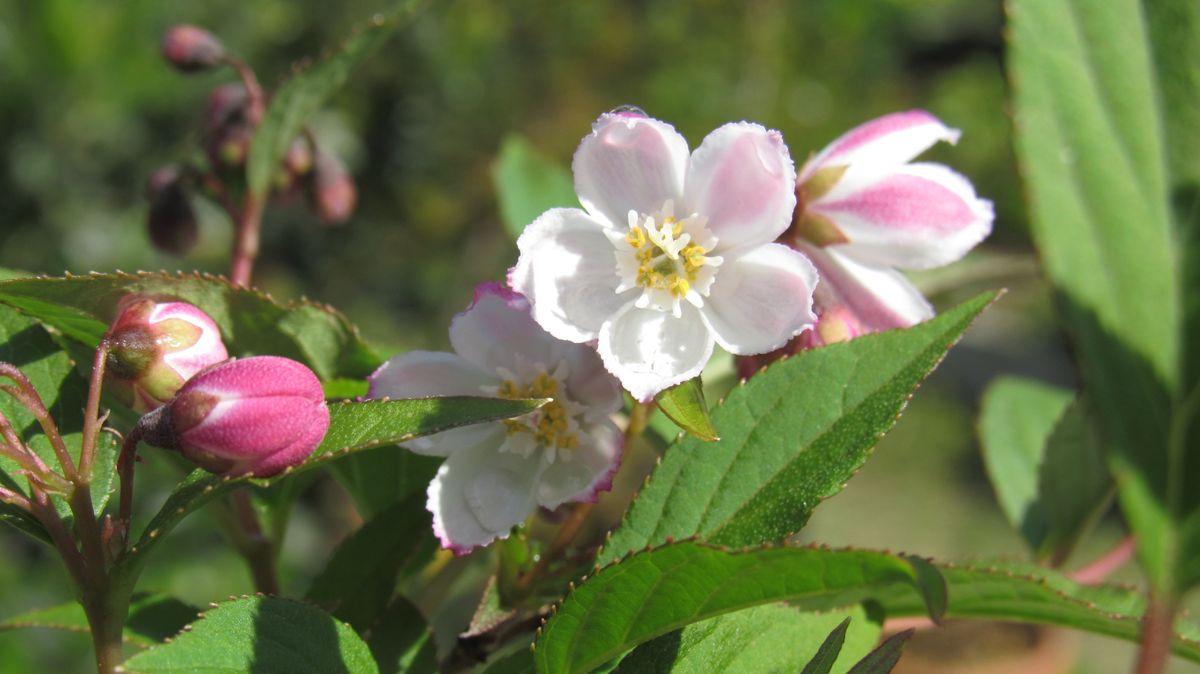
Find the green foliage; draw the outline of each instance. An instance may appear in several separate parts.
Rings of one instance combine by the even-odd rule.
[[[697,535],[705,541],[735,546],[780,541],[799,530],[820,501],[838,492],[864,461],[880,435],[891,426],[915,388],[996,295],[989,292],[912,329],[865,336],[847,343],[814,350],[773,365],[734,391],[711,414],[722,440],[707,444],[689,436],[672,445],[598,558],[603,565],[632,550]]]
[[[526,226],[547,210],[558,207],[579,207],[571,175],[561,166],[542,155],[523,137],[510,134],[502,141],[498,156],[492,167],[492,180],[499,202],[500,214],[507,232],[515,240]]]
[[[195,620],[198,614],[197,609],[175,598],[158,594],[139,594],[134,596],[130,604],[128,617],[123,634],[123,642],[140,650],[155,645],[174,635],[187,624]],[[8,618],[0,622],[0,631],[34,628],[50,629],[87,634],[89,630],[87,618],[81,606],[76,601],[51,607],[32,611]]]
[[[402,595],[394,598],[377,623],[371,628],[368,645],[378,664],[381,674],[425,674],[438,671],[436,645],[431,632],[419,610]]]
[[[338,377],[363,378],[382,362],[362,340],[357,329],[341,314],[330,307],[305,301],[280,304],[259,291],[235,286],[222,278],[195,274],[140,273],[136,274],[113,273],[55,278],[43,277],[0,282],[0,300],[15,307],[91,348],[97,345],[115,315],[118,302],[128,293],[143,293],[186,301],[205,311],[218,325],[231,355],[242,356],[268,354],[288,357],[306,363],[323,379]]]
[[[343,672],[350,674],[370,674],[379,671],[367,646],[350,627],[315,607],[294,601],[270,597],[248,597],[224,603],[209,611],[169,643],[156,646],[133,656],[123,666],[131,674],[154,674],[187,671],[225,672],[230,674],[248,672],[288,672],[292,674]]]
[[[899,659],[904,643],[913,635],[912,629],[891,636],[860,661],[850,670],[849,674],[889,674]]]
[[[987,469],[1003,511],[1039,557],[1063,561],[1109,502],[1113,488],[1100,443],[1085,416],[1085,409],[1073,393],[1034,381],[1004,376],[994,381],[984,395],[979,427]]]
[[[397,501],[417,492],[423,493],[444,459],[440,457],[426,456],[393,447],[382,447],[351,454],[331,464],[333,474],[350,494],[359,513],[365,518],[372,518]]]
[[[661,392],[655,397],[655,401],[661,411],[678,426],[700,440],[710,442],[719,440],[716,429],[710,416],[700,377],[696,378],[669,388]]]

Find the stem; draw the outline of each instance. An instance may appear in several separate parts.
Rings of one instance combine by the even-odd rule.
[[[122,542],[127,541],[130,529],[132,514],[134,467],[136,460],[136,451],[143,434],[142,426],[138,424],[128,433],[123,442],[122,449],[117,462],[117,470],[120,481],[120,489],[117,532]]]
[[[242,211],[237,220],[232,257],[232,262],[230,278],[236,286],[249,286],[255,259],[258,253],[259,243],[259,233],[263,211],[263,205],[258,197],[248,192],[244,197]]]
[[[104,337],[95,351],[83,424],[78,476],[75,482],[86,491],[92,480],[92,469],[97,441],[102,421],[99,415],[100,398],[109,347],[108,338]]]
[[[35,417],[51,444],[57,457],[64,476],[73,483],[78,482],[78,473],[63,440],[53,419],[49,413],[36,389],[24,374],[16,367],[8,363],[0,362],[0,376],[9,378],[18,386],[2,385],[0,389],[10,394]]]
[[[257,127],[260,122],[265,111],[265,96],[261,86],[252,68],[246,62],[234,57],[227,57],[227,61],[237,72],[247,93],[248,103],[246,117],[252,127]]]
[[[124,659],[122,644],[123,628],[128,612],[129,599],[126,593],[115,593],[106,582],[99,590],[84,599],[83,603],[92,636],[98,674],[113,674]]]
[[[1086,585],[1092,585],[1101,583],[1110,575],[1122,566],[1133,556],[1136,545],[1133,535],[1127,535],[1111,549],[1093,561],[1069,574],[1070,578],[1075,582]]]
[[[231,496],[232,506],[240,529],[245,535],[235,540],[239,551],[246,560],[250,568],[256,591],[271,595],[280,595],[280,588],[275,566],[275,557],[272,542],[264,533],[258,519],[248,489],[238,489]]]
[[[1143,620],[1141,644],[1134,674],[1160,674],[1164,671],[1169,654],[1175,608],[1171,601],[1164,602],[1158,594],[1152,592],[1146,614]]]

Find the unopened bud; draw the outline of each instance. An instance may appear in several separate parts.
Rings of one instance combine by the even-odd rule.
[[[312,148],[308,140],[301,137],[293,140],[283,160],[284,167],[292,176],[304,176],[312,170],[314,163]]]
[[[311,196],[314,210],[324,222],[331,225],[344,223],[352,214],[356,205],[357,197],[356,187],[344,164],[334,156],[320,151],[316,157],[313,171]]]
[[[188,191],[178,167],[166,166],[158,169],[148,178],[146,191],[149,204],[147,223],[151,241],[158,250],[175,255],[184,255],[194,246],[198,238],[198,224]]]
[[[203,126],[206,134],[212,135],[229,123],[242,121],[249,104],[249,97],[245,86],[240,82],[231,82],[216,87],[209,95],[203,119]]]
[[[223,362],[201,371],[188,381],[167,404],[142,418],[138,425],[147,443],[176,451],[198,466],[213,473],[267,477],[303,462],[320,443],[329,427],[330,419],[321,384],[311,370],[299,362],[276,356],[260,356]]]
[[[177,25],[169,29],[164,37],[162,48],[164,57],[177,69],[183,72],[198,72],[212,68],[224,62],[225,50],[221,42],[212,34],[206,30],[192,25]]]
[[[119,314],[106,335],[109,346],[105,373],[108,390],[136,412],[143,414],[160,406],[173,397],[188,379],[204,368],[229,358],[218,327],[209,316],[193,305],[181,302],[158,302],[149,298],[133,295],[122,300]]]

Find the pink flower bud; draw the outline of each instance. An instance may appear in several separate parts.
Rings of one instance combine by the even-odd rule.
[[[356,187],[344,164],[332,155],[321,152],[317,154],[313,171],[312,197],[314,210],[324,222],[331,225],[344,223],[351,216],[356,205],[357,197]]]
[[[179,451],[190,461],[213,473],[267,477],[303,462],[320,443],[329,427],[330,418],[321,384],[313,372],[301,363],[283,357],[260,356],[227,361],[207,368],[190,379],[167,404],[142,418],[139,424],[144,440],[150,444]]]
[[[192,249],[198,238],[198,225],[187,188],[183,181],[179,168],[175,166],[165,166],[156,170],[148,180],[147,193],[149,204],[147,222],[150,240],[158,250],[169,254],[182,256]]]
[[[131,295],[122,300],[119,314],[108,332],[109,351],[106,363],[106,383],[111,393],[138,413],[145,413],[160,406],[172,397],[189,378],[204,368],[227,359],[228,355],[217,326],[209,316],[194,306],[183,302],[159,302],[143,296]]]
[[[162,48],[164,57],[177,69],[183,72],[197,72],[209,69],[222,63],[225,58],[224,45],[213,35],[204,29],[190,25],[177,25],[169,29],[164,37]]]

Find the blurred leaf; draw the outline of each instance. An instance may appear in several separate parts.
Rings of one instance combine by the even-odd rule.
[[[1200,39],[1200,5],[1192,0],[1146,0],[1144,4],[1151,45],[1158,76],[1157,81],[1161,99],[1169,170],[1175,183],[1200,184],[1200,162],[1195,161],[1200,154]]]
[[[689,541],[644,551],[603,568],[571,593],[547,622],[536,642],[535,661],[539,672],[585,672],[617,656],[632,647],[686,625],[743,608],[782,601],[799,602],[811,608],[828,609],[858,603],[890,585],[901,586],[916,598],[923,594],[920,584],[925,578],[909,560],[884,553],[795,547],[754,548],[733,552]]]
[[[186,671],[241,672],[286,672],[290,674],[344,672],[351,674],[367,674],[379,671],[366,645],[350,627],[311,605],[274,597],[247,597],[224,603],[209,611],[169,643],[155,646],[132,657],[124,663],[123,670],[134,674],[151,674]]]
[[[422,455],[397,447],[382,447],[355,453],[331,464],[333,474],[346,489],[352,498],[360,514],[365,518],[371,518],[395,502],[415,492],[423,493],[441,465],[443,458]]]
[[[123,642],[140,649],[148,648],[176,635],[185,625],[195,620],[198,614],[197,609],[177,599],[165,595],[141,593],[134,596],[130,604],[128,617],[123,634]],[[32,611],[3,620],[0,624],[0,631],[33,628],[43,628],[90,634],[87,618],[81,606],[76,601],[48,608]]]
[[[247,183],[250,194],[260,199],[266,195],[281,159],[306,122],[323,104],[325,100],[344,85],[353,69],[377,51],[400,25],[411,20],[422,3],[418,0],[407,0],[395,4],[387,14],[375,15],[366,27],[361,27],[336,50],[296,73],[272,94],[261,123],[255,131],[247,159]]]
[[[869,335],[844,343],[813,350],[774,364],[733,391],[711,413],[722,440],[708,444],[687,436],[673,443],[599,556],[600,565],[612,562],[628,551],[697,535],[708,542],[737,546],[780,541],[802,528],[818,502],[838,492],[861,466],[881,435],[890,428],[916,387],[938,363],[976,317],[997,295],[989,292],[912,329]]]
[[[363,378],[375,370],[381,361],[362,340],[356,327],[335,309],[303,300],[282,305],[257,290],[238,287],[218,276],[160,273],[131,274],[117,273],[57,278],[43,277],[0,282],[0,301],[12,305],[91,348],[97,345],[115,315],[118,302],[128,293],[159,295],[188,302],[205,311],[220,327],[228,350],[233,356],[280,355],[307,363],[323,380],[339,377]]]
[[[826,637],[832,628],[843,640],[851,623],[856,627],[850,635],[850,644],[841,658],[843,664],[835,672],[843,674],[854,660],[870,651],[879,638],[880,625],[869,622],[860,606],[852,609],[853,622],[846,611],[823,613],[806,613],[781,603],[749,608],[702,621],[644,643],[625,656],[614,671],[618,674],[635,674],[661,672],[705,674],[709,672],[796,672],[825,646]],[[819,672],[829,674],[843,645],[840,638],[835,649],[825,652],[827,667]]]
[[[425,494],[415,494],[378,514],[340,544],[325,567],[313,581],[306,596],[307,600],[330,611],[337,618],[345,621],[361,633],[372,627],[388,607],[398,579],[407,575],[428,561],[436,547],[431,531],[430,515],[425,509]]]
[[[418,609],[405,597],[397,596],[387,608],[379,622],[371,628],[368,645],[379,666],[381,674],[426,674],[438,671],[436,645],[432,632]]]
[[[660,392],[655,398],[658,408],[679,427],[703,442],[712,442],[720,439],[709,413],[700,378],[697,377]]]
[[[364,396],[368,393],[369,386],[366,380],[361,378],[338,378],[323,382],[323,388],[326,399],[353,399]]]
[[[900,657],[904,643],[912,636],[914,630],[910,629],[894,635],[885,640],[882,644],[865,657],[850,670],[849,674],[887,674],[891,672]]]
[[[1110,501],[1113,487],[1099,441],[1092,432],[1081,404],[1076,401],[1074,393],[1035,381],[1013,377],[1002,377],[992,382],[983,398],[979,429],[984,451],[985,464],[1003,510],[1015,528],[1019,530],[1039,558],[1053,557],[1060,564]]]
[[[815,653],[800,674],[829,674],[840,655],[844,644],[846,635],[851,622],[851,618],[846,618],[833,629],[822,642]]]
[[[1015,87],[1016,145],[1029,196],[1033,230],[1046,272],[1062,294],[1064,320],[1072,333],[1089,395],[1105,433],[1123,510],[1138,538],[1140,557],[1154,588],[1173,594],[1200,578],[1179,578],[1177,553],[1181,548],[1177,530],[1182,494],[1197,491],[1195,483],[1169,487],[1168,474],[1183,477],[1183,469],[1167,450],[1173,398],[1179,394],[1180,299],[1176,260],[1169,223],[1163,134],[1141,6],[1137,0],[1011,0],[1009,67]]]
[[[573,179],[566,169],[541,154],[523,137],[510,134],[504,138],[497,158],[492,167],[492,179],[498,198],[501,216],[507,232],[515,241],[525,227],[547,210],[558,207],[580,207],[575,193]]]

